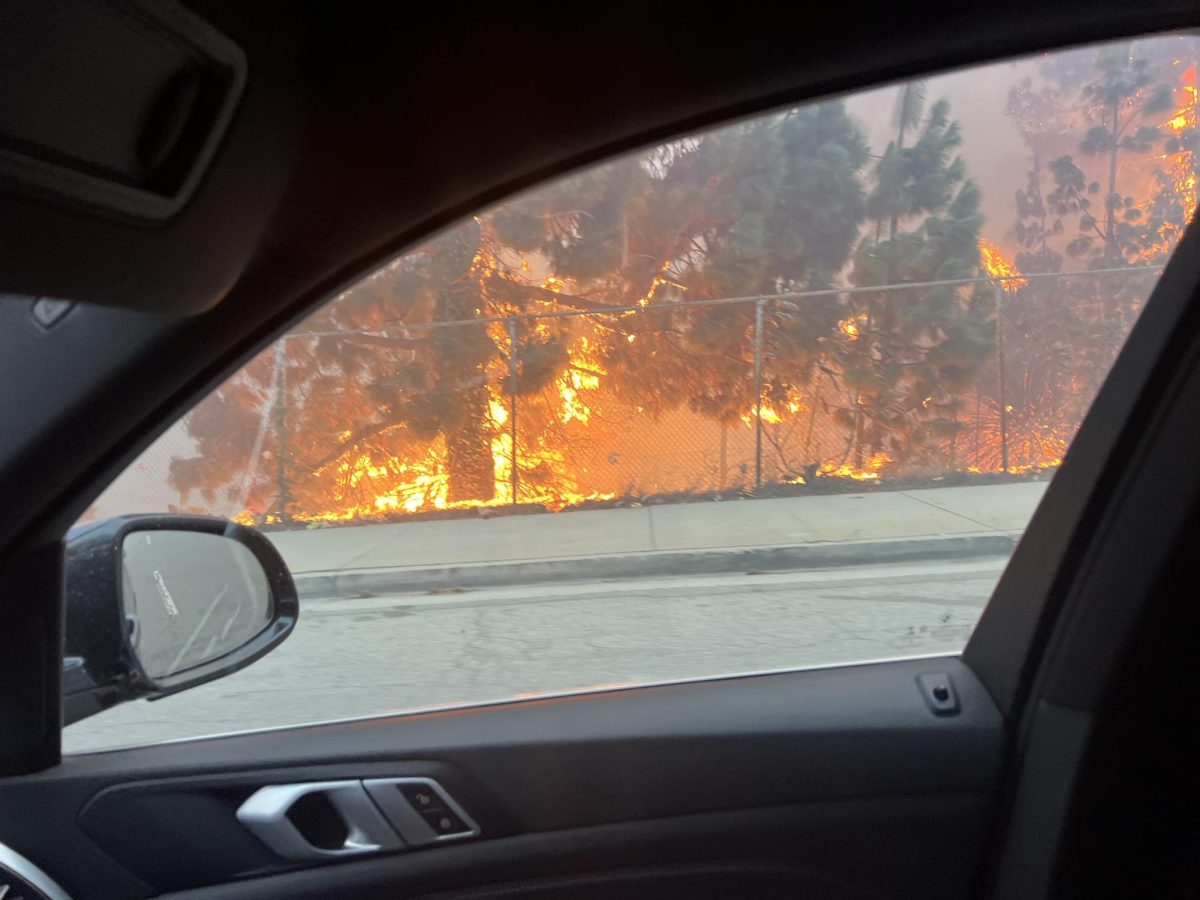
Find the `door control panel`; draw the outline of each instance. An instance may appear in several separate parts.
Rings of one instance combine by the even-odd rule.
[[[428,778],[386,778],[363,780],[364,787],[386,818],[406,841],[413,846],[479,835],[479,827],[440,784]]]
[[[365,855],[479,836],[479,826],[436,780],[422,777],[401,777],[288,784],[263,786],[240,805],[235,817],[282,858],[302,860]]]

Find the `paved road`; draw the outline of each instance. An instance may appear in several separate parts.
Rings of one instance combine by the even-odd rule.
[[[306,603],[296,632],[270,656],[226,679],[153,703],[140,700],[67,728],[63,748],[71,752],[244,730],[610,685],[957,651],[963,646],[1005,562],[1001,559],[785,572],[482,589],[458,594],[397,596]]]

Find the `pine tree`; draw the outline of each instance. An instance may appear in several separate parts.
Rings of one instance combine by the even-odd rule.
[[[1148,56],[1126,45],[1106,46],[1095,52],[1096,76],[1080,89],[1079,102],[1090,125],[1078,143],[1079,152],[1102,163],[1101,177],[1090,181],[1072,155],[1061,156],[1049,163],[1056,187],[1047,197],[1058,215],[1077,217],[1078,234],[1066,247],[1069,256],[1090,258],[1097,267],[1114,267],[1136,259],[1154,243],[1159,223],[1148,219],[1133,196],[1122,191],[1118,176],[1124,155],[1144,156],[1164,142],[1164,135],[1154,120],[1173,107],[1171,86],[1156,79]],[[1093,209],[1091,197],[1102,197],[1102,210]]]
[[[1006,285],[1002,304],[1003,330],[1005,335],[1006,375],[1002,401],[1008,408],[1007,458],[1013,467],[1049,465],[1062,458],[1073,434],[1073,423],[1079,423],[1105,369],[1088,358],[1093,344],[1091,326],[1077,292],[1083,285],[1068,278],[1035,277]],[[1063,271],[1064,253],[1054,248],[1065,239],[1063,222],[1053,214],[1045,195],[1043,168],[1036,156],[1024,187],[1015,193],[1017,216],[1012,230],[1019,248],[1014,260],[1017,270],[1026,275],[1041,276],[1054,275]],[[989,410],[998,413],[1001,402],[997,376],[984,380]],[[996,440],[990,440],[978,465],[988,468],[1001,466]]]
[[[899,290],[888,285],[970,279],[979,273],[978,243],[983,220],[978,186],[967,178],[965,163],[957,153],[962,141],[959,126],[950,119],[948,103],[938,100],[922,118],[920,86],[906,85],[900,89],[896,112],[897,134],[874,169],[869,208],[877,226],[856,249],[849,280],[857,288],[881,286],[881,291],[848,294],[842,330],[830,353],[828,374],[840,397],[838,416],[849,433],[845,454],[860,469],[868,456],[883,453],[912,460],[961,428],[956,419],[961,393],[971,385],[994,348],[993,298],[988,287],[939,286]],[[918,132],[910,145],[905,138],[913,131]]]
[[[529,219],[555,223],[543,244],[524,247],[549,259],[551,269],[572,291],[560,301],[584,310],[602,305],[640,308],[642,313],[605,318],[602,358],[615,396],[656,416],[686,404],[697,413],[729,424],[739,421],[755,404],[753,379],[754,303],[691,307],[689,302],[768,295],[826,286],[847,261],[866,210],[859,175],[868,158],[862,132],[839,101],[805,107],[667,145],[647,156],[583,174],[538,194],[537,203],[522,210]],[[812,377],[813,361],[838,318],[837,300],[777,301],[765,305],[764,339],[770,364],[764,374],[764,396],[780,405]]]

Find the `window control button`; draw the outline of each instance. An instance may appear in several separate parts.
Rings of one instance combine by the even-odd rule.
[[[438,836],[443,836],[460,834],[470,832],[471,828],[464,823],[454,812],[444,808],[424,811],[421,815]]]
[[[399,785],[400,790],[412,806],[419,812],[436,809],[445,809],[446,803],[433,789],[425,785],[417,784],[413,785]]]
[[[468,812],[461,807],[442,785],[428,778],[402,778],[364,779],[363,786],[390,823],[409,846],[425,846],[439,841],[470,837],[480,834],[480,828]]]
[[[927,704],[934,714],[940,716],[949,716],[957,714],[960,710],[959,702],[952,683],[946,673],[932,673],[919,675],[917,681]]]

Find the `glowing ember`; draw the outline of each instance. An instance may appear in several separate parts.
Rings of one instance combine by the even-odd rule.
[[[853,317],[849,317],[839,322],[838,327],[841,332],[856,341],[861,335],[862,328],[867,322],[867,315],[864,313]]]

